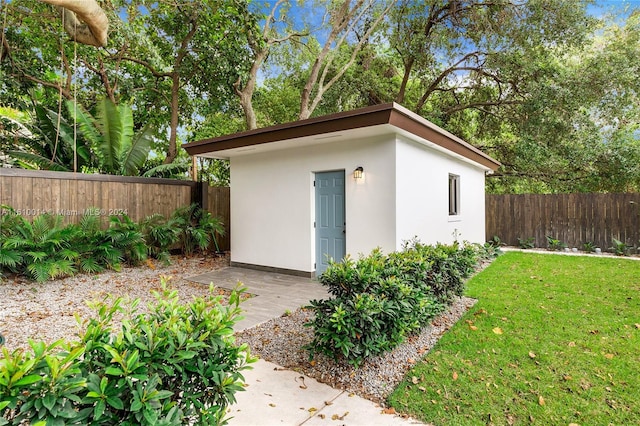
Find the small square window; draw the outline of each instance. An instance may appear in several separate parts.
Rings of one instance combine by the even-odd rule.
[[[452,174],[449,174],[449,180],[448,178],[449,186],[449,216],[456,216],[460,214],[460,176]]]

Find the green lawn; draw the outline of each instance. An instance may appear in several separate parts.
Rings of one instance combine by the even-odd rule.
[[[396,410],[436,425],[524,424],[577,425],[621,425],[640,424],[640,262],[628,259],[553,255],[510,252],[499,257],[489,267],[469,281],[467,295],[478,299],[478,303],[445,335],[423,361],[417,365],[388,400]]]

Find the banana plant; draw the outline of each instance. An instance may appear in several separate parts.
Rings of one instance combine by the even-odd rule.
[[[96,168],[100,173],[119,175],[138,175],[149,154],[153,137],[153,133],[147,125],[138,132],[134,132],[133,114],[130,106],[125,104],[116,105],[108,99],[103,99],[96,104],[95,115],[89,113],[79,105],[72,102],[67,103],[70,115],[76,118],[83,137],[87,140],[92,151],[97,158]]]

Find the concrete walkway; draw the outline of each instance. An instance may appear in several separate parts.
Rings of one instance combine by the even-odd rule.
[[[402,418],[396,415],[383,413],[383,408],[375,403],[341,390],[332,388],[313,379],[263,360],[259,360],[252,369],[244,372],[246,386],[245,391],[236,393],[237,403],[229,408],[229,425],[236,426],[289,425],[293,426],[336,425],[378,425],[401,426],[422,424],[414,420]],[[218,287],[232,289],[241,281],[249,293],[257,295],[247,300],[241,305],[245,310],[244,319],[236,324],[236,331],[244,330],[305,305],[311,300],[330,297],[325,289],[316,280],[274,273],[231,267],[190,278],[188,280],[208,284],[212,283]]]

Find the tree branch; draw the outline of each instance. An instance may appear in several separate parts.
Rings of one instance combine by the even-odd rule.
[[[73,97],[71,91],[61,86],[60,84],[49,82],[27,74],[21,71],[20,70],[20,75],[24,78],[28,80],[39,84],[45,87],[52,88],[61,93],[64,98],[70,101]]]
[[[149,62],[136,58],[126,56],[122,55],[117,57],[120,59],[125,60],[136,63],[144,67],[151,72],[152,75],[157,78],[168,78],[172,76],[172,72],[160,72],[155,69]],[[116,54],[109,57],[112,58],[116,58]]]
[[[445,115],[449,115],[461,110],[473,108],[477,108],[489,106],[508,105],[513,105],[522,104],[522,101],[514,100],[499,100],[495,101],[476,102],[465,104],[457,105],[446,110],[444,112]]]
[[[477,67],[459,67],[460,64],[468,60],[469,58],[474,57],[478,58],[482,53],[478,51],[474,51],[467,54],[454,64],[440,73],[440,75],[435,79],[432,82],[425,92],[421,97],[416,105],[416,113],[419,113],[428,98],[431,94],[440,84],[446,77],[452,73],[457,71],[472,70],[481,70]]]

